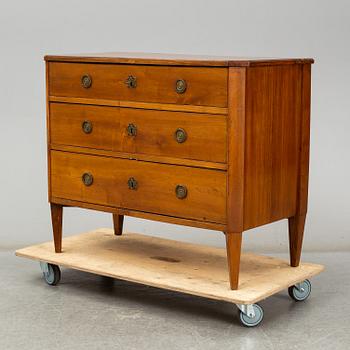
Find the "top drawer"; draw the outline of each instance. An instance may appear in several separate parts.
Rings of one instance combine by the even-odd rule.
[[[135,65],[93,64],[77,63],[67,63],[49,62],[49,95],[54,96],[118,100],[193,105],[227,107],[227,68],[188,67],[149,66]]]

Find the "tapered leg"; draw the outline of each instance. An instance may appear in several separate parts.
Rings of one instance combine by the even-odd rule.
[[[301,254],[303,238],[304,230],[306,215],[296,215],[296,216],[289,218],[289,240],[290,258],[290,262],[291,266],[295,267],[299,266]]]
[[[229,270],[230,286],[232,290],[236,290],[238,288],[240,263],[241,252],[242,232],[235,233],[231,232],[226,232],[226,245],[228,265]]]
[[[114,233],[116,235],[122,235],[123,226],[124,216],[122,215],[117,214],[113,214]]]
[[[62,231],[63,211],[63,206],[58,204],[50,203],[51,209],[51,216],[53,232],[54,239],[55,251],[57,253],[61,253],[62,251]]]

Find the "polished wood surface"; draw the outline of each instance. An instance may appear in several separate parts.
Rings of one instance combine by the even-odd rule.
[[[122,235],[123,229],[124,216],[122,215],[117,214],[113,214],[113,218],[114,234],[117,235]]]
[[[55,150],[71,152],[85,154],[107,156],[105,157],[120,158],[134,160],[138,160],[147,162],[158,163],[170,164],[175,165],[182,165],[194,167],[211,169],[226,170],[227,168],[227,163],[220,163],[178,158],[146,154],[138,154],[123,152],[118,152],[88,148],[79,147],[75,146],[63,145],[51,144],[49,149]]]
[[[117,235],[122,232],[123,216],[127,215],[173,223],[224,231],[226,235],[227,256],[231,289],[238,289],[239,281],[242,231],[283,219],[288,219],[291,266],[297,266],[300,261],[307,207],[310,121],[311,65],[312,59],[284,59],[178,56],[150,54],[105,54],[66,56],[46,56],[47,72],[48,148],[49,199],[51,203],[106,211],[114,214],[114,230]],[[176,185],[187,185],[188,193],[186,199],[177,199],[175,192]],[[186,79],[187,90],[181,95],[174,90],[177,79]],[[179,128],[184,129],[187,136],[185,143],[178,143],[173,134]],[[93,173],[94,179],[92,186],[85,186],[82,181],[83,172]],[[87,73],[92,77],[92,86],[84,89],[80,78]],[[84,120],[92,121],[92,133],[84,133],[81,126]],[[127,183],[130,176],[138,180],[138,190],[130,190]],[[137,88],[130,88],[124,83],[129,76],[136,77]],[[136,126],[137,132],[129,136],[126,130],[129,124]]]
[[[125,216],[129,216],[143,219],[152,220],[173,224],[182,225],[207,229],[221,231],[226,231],[226,225],[207,221],[203,221],[192,219],[181,218],[168,215],[164,215],[141,211],[123,208],[112,207],[112,206],[101,205],[73,200],[55,197],[51,197],[51,201],[55,203],[61,204],[68,207],[76,207],[93,210],[106,212],[113,213]]]
[[[225,223],[226,219],[225,203],[226,195],[226,174],[222,171],[202,169],[182,166],[176,166],[146,162],[83,155],[56,151],[51,151],[51,190],[52,196],[86,202],[145,211],[160,214],[220,223]],[[177,185],[187,186],[187,197],[183,199],[178,199],[175,192]],[[85,186],[82,180],[83,173],[90,173],[93,177],[93,183],[89,186]],[[129,178],[133,178],[138,182],[136,190],[129,189],[128,182]]]
[[[228,158],[227,181],[227,228],[228,232],[243,232],[244,221],[244,209],[245,157],[245,120],[246,68],[230,68],[229,73],[229,112],[227,124],[228,128]]]
[[[51,143],[58,145],[69,145],[99,149],[136,154],[145,154],[225,163],[226,159],[226,117],[219,115],[215,115],[149,110],[126,108],[91,106],[57,103],[50,103]],[[175,138],[175,131],[180,128],[186,131],[187,139],[182,143],[178,143]],[[92,131],[88,134],[83,131],[82,124],[87,121],[92,124]],[[137,131],[136,136],[129,136],[127,130],[129,124],[136,127]],[[206,145],[211,145],[210,149]]]
[[[53,96],[49,96],[49,102],[56,102],[76,104],[108,106],[121,107],[143,109],[157,110],[170,111],[178,111],[199,113],[214,114],[221,114],[226,115],[228,112],[228,108],[224,107],[189,105],[170,104],[162,103],[130,101],[109,100],[90,98],[61,97]]]
[[[179,66],[210,66],[215,67],[236,66],[241,67],[263,65],[299,64],[310,63],[315,61],[311,58],[290,58],[286,59],[280,58],[266,58],[223,56],[193,55],[170,54],[158,53],[143,53],[133,52],[129,53],[121,52],[117,52],[113,53],[95,53],[75,55],[69,55],[65,56],[59,55],[49,55],[45,56],[45,61],[72,62],[85,62],[108,63],[131,64],[154,65]]]
[[[227,107],[227,70],[223,68],[205,68],[126,65],[90,64],[51,62],[49,66],[49,90],[50,96],[56,96],[120,100],[160,103]],[[175,89],[177,80],[184,79],[187,83],[187,90],[183,93],[177,93]],[[85,75],[91,75],[92,83],[91,88],[83,88],[81,79]],[[129,88],[125,82],[130,75],[137,79],[137,88]]]
[[[225,233],[226,241],[227,260],[228,264],[229,276],[230,286],[232,290],[236,290],[239,285],[240,262],[241,256],[242,232],[230,232],[228,231]]]
[[[293,216],[296,208],[296,198],[298,178],[300,142],[301,104],[301,94],[302,84],[301,75],[302,65],[288,65],[287,66],[257,67],[247,69],[246,84],[245,132],[244,203],[244,230]]]
[[[60,253],[62,250],[62,234],[63,214],[63,206],[59,204],[51,203],[50,204],[51,210],[52,226],[54,239],[55,251],[56,253]]]
[[[99,229],[94,231],[65,238],[63,242],[64,247],[63,254],[55,254],[51,242],[44,243],[17,250],[16,255],[84,271],[147,285],[229,302],[239,304],[254,304],[295,284],[316,275],[324,270],[324,266],[304,262],[297,268],[290,267],[286,260],[246,253],[242,253],[240,281],[238,290],[230,291],[225,249],[202,245],[193,244],[132,233],[125,233],[121,236],[116,238],[113,231],[109,229]],[[286,298],[284,294],[279,298]]]

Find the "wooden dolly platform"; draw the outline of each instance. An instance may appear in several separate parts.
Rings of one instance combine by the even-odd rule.
[[[63,253],[55,253],[53,242],[44,243],[17,250],[16,255],[40,261],[44,276],[47,282],[52,285],[57,284],[60,278],[60,271],[58,265],[97,274],[166,289],[234,303],[241,310],[240,315],[241,322],[247,326],[255,326],[261,322],[263,317],[263,309],[256,303],[287,288],[291,297],[297,301],[305,300],[311,292],[311,285],[308,279],[325,269],[322,265],[303,263],[298,267],[291,267],[287,261],[266,256],[260,256],[248,253],[242,254],[239,290],[230,290],[227,268],[226,250],[224,249],[192,244],[131,233],[126,233],[121,236],[115,236],[111,229],[98,229],[98,230],[69,237],[63,239]]]

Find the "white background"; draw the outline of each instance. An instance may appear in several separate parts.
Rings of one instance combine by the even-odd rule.
[[[251,1],[182,1],[107,1],[103,0],[39,1],[12,1],[0,2],[0,248],[4,249],[51,239],[51,228],[47,196],[44,55],[92,52],[121,51],[134,51],[245,56],[314,57],[312,95],[312,123],[309,207],[304,246],[306,250],[345,250],[350,248],[350,192],[349,188],[350,110],[350,43],[350,2],[337,0]],[[127,217],[125,224],[126,230],[221,246],[225,245],[223,233],[159,223]],[[287,222],[283,221],[247,232],[244,237],[244,248],[248,250],[271,251],[287,251]],[[64,218],[64,230],[66,235],[101,227],[111,227],[111,214],[67,208]]]

